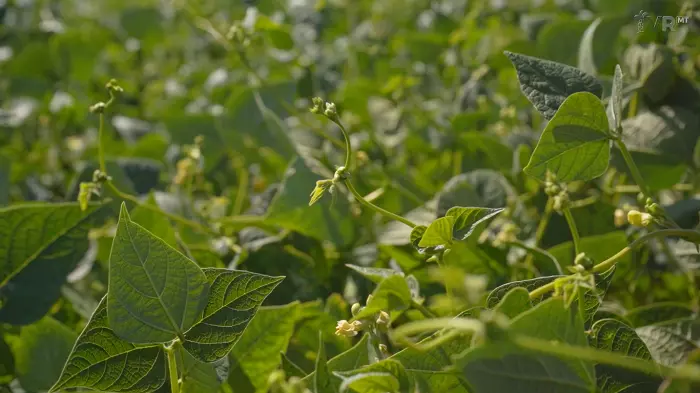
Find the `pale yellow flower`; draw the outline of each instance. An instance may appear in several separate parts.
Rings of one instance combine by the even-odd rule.
[[[339,336],[351,337],[356,336],[362,327],[362,323],[359,321],[354,321],[351,323],[346,320],[341,320],[337,322],[335,334]]]

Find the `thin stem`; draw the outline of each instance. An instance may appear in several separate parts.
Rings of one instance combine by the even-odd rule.
[[[645,373],[659,376],[692,381],[700,381],[700,367],[689,364],[672,367],[661,365],[653,362],[588,347],[575,346],[560,342],[556,342],[525,336],[517,336],[512,339],[520,347],[543,353],[579,360],[585,360],[598,363],[616,366]]]
[[[476,319],[464,318],[434,318],[424,320],[406,323],[398,327],[391,332],[391,336],[393,341],[415,347],[415,343],[408,339],[409,336],[420,333],[440,331],[447,329],[454,329],[461,332],[479,333],[482,332],[484,327],[482,322]]]
[[[403,217],[388,211],[369,202],[360,194],[356,190],[349,179],[342,180],[348,189],[358,201],[365,206],[394,220],[399,221],[412,228],[414,228],[418,225]]]
[[[641,174],[624,142],[618,137],[615,141],[629,169],[633,179],[637,184],[642,192],[647,196],[651,196],[649,190],[641,175]]]
[[[177,366],[176,352],[176,348],[177,340],[170,346],[165,346],[165,350],[167,355],[169,376],[171,388],[171,393],[179,393],[179,382]]]
[[[104,148],[104,144],[103,139],[104,141],[103,133],[104,135],[104,113],[100,113],[99,116],[98,142],[98,152],[99,168],[102,173],[106,173],[106,166]]]
[[[431,311],[421,304],[413,300],[411,302],[411,307],[412,307],[417,310],[420,311],[423,316],[428,319],[437,317],[436,316],[436,315],[431,312]]]
[[[540,243],[546,231],[553,209],[553,198],[548,198],[543,214],[540,220],[536,229],[535,238],[534,242],[533,247],[537,247]],[[534,259],[534,255],[529,253],[524,263],[528,266],[532,266]]]
[[[346,157],[344,166],[348,171],[352,171],[353,168],[351,167],[352,147],[350,141],[349,135],[347,131],[340,121],[336,119],[337,120],[333,120],[335,124],[337,124],[340,129],[342,134],[344,138],[346,149]]]
[[[571,213],[570,208],[566,208],[562,209],[572,235],[574,245],[575,253],[578,256],[581,251],[580,246],[580,239],[578,230],[574,219]]]

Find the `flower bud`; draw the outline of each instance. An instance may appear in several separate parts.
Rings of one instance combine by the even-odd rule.
[[[92,113],[96,113],[100,114],[103,113],[106,108],[106,104],[103,102],[99,102],[95,104],[91,106],[90,105],[89,111]]]
[[[553,209],[558,212],[560,212],[565,209],[568,208],[569,204],[569,198],[567,193],[560,193],[554,197]]]
[[[373,298],[373,295],[371,294],[369,294],[367,298],[366,303],[367,305],[370,304]]]
[[[358,303],[354,303],[351,307],[351,313],[353,316],[357,315],[357,314],[360,310],[361,309],[361,305]]]
[[[651,203],[646,207],[646,211],[648,212],[653,216],[654,216],[658,217],[662,215],[662,210],[660,206],[656,203]]]
[[[575,263],[576,265],[580,265],[583,269],[588,270],[592,269],[594,265],[594,264],[593,260],[584,253],[580,253],[576,256]]]
[[[331,102],[327,102],[325,105],[324,115],[330,119],[331,120],[336,121],[338,120],[338,116],[336,106],[335,104]]]
[[[630,210],[627,216],[628,222],[632,225],[636,226],[645,227],[649,225],[653,220],[652,214],[647,213],[643,213],[636,210]]]
[[[626,216],[624,210],[620,209],[616,209],[614,213],[614,224],[617,228],[618,227],[624,226],[627,222],[626,220]]]
[[[383,355],[388,357],[392,354],[389,353],[388,347],[384,344],[379,344],[378,349],[379,347],[379,350]]]
[[[388,313],[384,311],[380,311],[376,321],[376,324],[380,326],[388,327],[391,321],[390,317]]]

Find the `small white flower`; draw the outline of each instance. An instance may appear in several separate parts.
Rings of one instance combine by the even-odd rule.
[[[346,320],[341,320],[337,322],[335,334],[339,336],[351,337],[356,336],[362,327],[362,322],[358,321],[354,321],[351,323]]]

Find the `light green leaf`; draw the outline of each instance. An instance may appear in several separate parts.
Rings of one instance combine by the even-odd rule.
[[[551,119],[567,97],[578,92],[589,92],[599,97],[602,93],[602,86],[594,77],[582,71],[568,65],[506,51],[505,55],[509,58],[515,67],[522,91],[529,100],[546,119]]]
[[[383,268],[366,267],[349,264],[346,264],[347,267],[357,272],[366,278],[377,284],[378,284],[384,279],[388,277],[396,275],[403,276],[404,274],[400,272],[393,269]]]
[[[609,118],[609,125],[612,130],[616,130],[620,128],[623,120],[622,116],[623,106],[623,90],[624,86],[622,70],[619,64],[615,68],[615,72],[612,86],[612,90],[608,106]]]
[[[228,358],[224,357],[212,363],[204,363],[197,360],[187,352],[178,348],[181,352],[182,356],[182,369],[180,377],[180,393],[217,392],[222,383],[228,378],[229,364]]]
[[[319,334],[319,348],[316,359],[313,389],[314,393],[337,393],[338,391],[334,384],[332,379],[334,378],[329,371],[328,363],[325,351],[325,346],[321,334]]]
[[[494,218],[504,210],[503,208],[499,208],[495,209],[491,208],[469,207],[462,207],[456,206],[451,208],[447,211],[446,216],[453,216],[455,220],[453,228],[453,237],[462,240],[464,240],[470,236],[478,226],[487,222]]]
[[[45,315],[60,296],[61,286],[89,249],[88,230],[102,219],[107,211],[103,205],[92,204],[83,213],[77,203],[66,203],[44,204],[43,203],[14,205],[0,210],[0,282],[0,290],[3,300],[0,310],[0,322],[18,325],[33,323]]]
[[[494,308],[506,295],[510,291],[514,288],[519,287],[525,288],[529,291],[533,291],[535,289],[550,283],[556,279],[562,277],[560,274],[555,276],[549,276],[519,281],[515,281],[504,284],[492,290],[488,296],[486,302],[488,308]],[[543,299],[532,299],[537,302]]]
[[[132,222],[124,204],[122,204],[117,230],[112,246],[109,263],[109,285],[107,299],[107,308],[109,325],[119,337],[136,344],[165,343],[183,335],[197,320],[207,300],[209,290],[206,276],[196,264],[136,223]]]
[[[392,359],[386,359],[355,370],[344,372],[336,372],[335,374],[343,379],[342,383],[340,387],[340,392],[345,392],[351,390],[360,393],[383,393],[387,392],[406,393],[412,393],[413,383],[411,378],[401,363]]]
[[[10,343],[15,356],[15,367],[16,375],[24,391],[48,391],[61,373],[61,368],[68,357],[76,337],[75,333],[66,326],[51,317],[45,317],[36,323],[22,328],[19,337]]]
[[[452,240],[452,234],[455,223],[455,217],[451,216],[446,216],[437,219],[430,224],[425,231],[418,245],[420,247],[432,247],[451,244]]]
[[[610,143],[608,135],[608,122],[605,110],[599,98],[588,92],[574,93],[566,99],[544,130],[528,164],[524,169],[525,173],[545,182],[547,171],[552,172],[558,181],[563,183],[577,180],[584,181],[593,179],[603,174],[608,166],[610,155]]]
[[[280,352],[285,352],[299,316],[300,307],[297,301],[284,306],[261,307],[229,354],[230,367],[229,382],[233,389],[234,393],[252,392],[261,393],[268,391],[268,377],[272,371],[278,368],[281,362]],[[246,379],[247,383],[241,383]]]
[[[155,391],[163,385],[166,379],[166,365],[165,354],[161,345],[135,345],[119,338],[108,325],[107,314],[107,300],[106,295],[98,305],[88,323],[79,336],[67,360],[60,376],[52,388],[50,392],[79,387],[116,392],[147,393]]]
[[[615,319],[604,319],[598,321],[592,326],[589,340],[591,347],[621,354],[627,356],[647,360],[652,360],[651,354],[644,343],[637,335],[632,328]],[[642,393],[656,393],[660,383],[660,379],[641,373],[632,371],[622,368],[597,363],[595,367],[598,388],[601,393],[635,392]]]
[[[521,313],[532,308],[532,304],[530,300],[528,290],[522,287],[515,287],[506,293],[506,294],[495,307],[494,310],[503,314],[512,319]]]
[[[690,340],[671,326],[663,326],[651,325],[634,329],[638,336],[643,340],[652,356],[655,361],[663,365],[672,367],[686,362],[691,353],[700,349],[700,345]]]
[[[208,268],[203,270],[209,283],[210,288],[208,301],[202,313],[202,318],[184,334],[183,347],[198,360],[204,362],[213,362],[226,356],[241,336],[264,300],[285,277],[273,277],[249,272],[224,269]]]
[[[595,388],[595,375],[593,363],[581,360],[567,360],[522,349],[507,341],[503,342],[496,341],[470,349],[457,362],[467,382],[472,388],[471,393],[484,393],[514,391],[521,393],[591,393]],[[588,346],[582,319],[574,306],[568,309],[561,298],[554,298],[545,301],[515,318],[511,323],[509,331],[515,333],[546,340],[558,341],[573,345]]]
[[[404,278],[400,276],[391,276],[384,279],[376,288],[372,294],[372,299],[366,305],[354,318],[357,320],[369,317],[380,311],[401,311],[406,309],[410,306],[412,298],[410,290]]]

